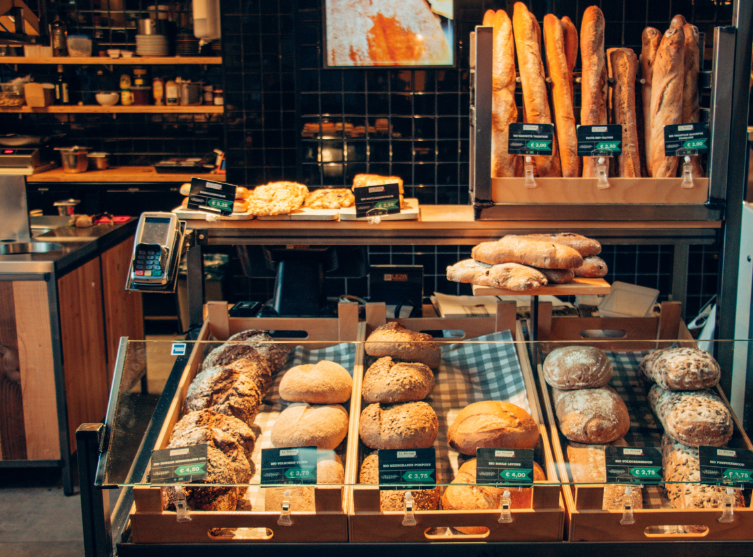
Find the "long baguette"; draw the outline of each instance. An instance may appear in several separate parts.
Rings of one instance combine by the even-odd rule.
[[[665,157],[664,126],[680,124],[682,117],[682,92],[684,84],[684,33],[682,29],[669,29],[665,33],[660,44],[653,67],[651,103],[651,120],[652,124],[650,146],[650,151],[647,151],[647,158],[650,162],[651,175],[656,178],[665,177],[675,177],[679,158],[675,156]]]
[[[493,19],[495,15],[495,11],[490,9],[485,12],[482,23],[482,26],[486,26],[485,27],[494,25],[493,24]]]
[[[605,20],[603,14],[597,6],[591,6],[586,9],[583,16],[580,36],[582,67],[581,100],[581,125],[607,125],[607,67],[605,58],[604,39]],[[596,177],[596,157],[584,157],[583,166],[583,177]]]
[[[521,161],[520,157],[508,154],[508,142],[509,124],[517,121],[517,109],[515,101],[516,74],[515,69],[515,45],[513,36],[512,23],[504,10],[498,10],[492,18],[493,32],[492,99],[492,176],[501,177],[516,177]]]
[[[574,94],[574,87],[573,76],[574,70],[577,60],[579,46],[577,29],[569,17],[565,16],[561,20],[563,30],[565,47],[565,52],[570,78],[569,84],[571,92],[571,98]]]
[[[698,84],[698,74],[700,67],[699,34],[697,27],[690,24],[684,24],[683,31],[685,36],[684,51],[684,76],[683,95],[682,124],[700,122],[700,114]],[[693,156],[691,160],[693,177],[700,177],[704,175],[699,156]]]
[[[650,166],[651,124],[651,94],[652,88],[653,66],[661,40],[661,33],[656,29],[652,27],[648,27],[643,31],[642,38],[642,49],[640,57],[641,72],[641,76],[644,82],[641,89],[642,99],[642,105],[644,121],[644,134],[645,138],[643,148],[645,161],[645,165],[649,175],[651,171]]]
[[[684,16],[679,14],[673,17],[670,23],[670,29],[683,29],[687,22]]]
[[[515,47],[523,92],[524,110],[525,121],[538,124],[551,124],[552,120],[548,100],[544,69],[541,54],[540,31],[538,23],[523,3],[517,2],[514,7],[513,23]],[[534,161],[539,177],[556,177],[561,175],[561,170],[556,138],[553,139],[552,146],[553,152],[552,156],[535,156]]]
[[[580,177],[580,159],[577,155],[577,139],[574,112],[572,102],[571,75],[568,66],[565,43],[561,24],[557,17],[552,14],[547,14],[544,19],[544,35],[547,66],[552,83],[552,93],[557,136],[563,177]]]
[[[622,125],[622,153],[619,157],[619,177],[640,177],[639,137],[637,128],[635,100],[635,85],[637,69],[637,59],[633,50],[626,48],[608,49],[608,55],[610,74],[614,80],[612,99],[612,123]]]

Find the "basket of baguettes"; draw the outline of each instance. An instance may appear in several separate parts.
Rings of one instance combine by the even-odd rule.
[[[349,442],[349,460],[355,463],[348,478],[350,542],[362,542],[560,541],[563,535],[564,511],[556,472],[532,374],[521,343],[512,342],[522,338],[513,303],[499,303],[496,317],[444,319],[434,318],[412,318],[386,321],[384,304],[367,304],[367,329],[363,374],[357,378],[351,410],[357,418]],[[410,490],[416,525],[403,525],[406,511],[406,490],[380,490],[378,470],[379,450],[406,450],[434,448],[436,459],[436,486]],[[536,450],[532,487],[508,487],[476,484],[476,451],[478,447]],[[449,330],[463,331],[467,343],[445,344],[423,331]],[[500,522],[503,497],[510,497],[511,521]]]
[[[207,478],[185,485],[150,486],[148,473],[134,488],[134,504],[130,515],[133,540],[137,543],[187,543],[247,541],[288,542],[348,542],[347,511],[343,488],[350,467],[354,465],[347,457],[348,435],[353,420],[351,398],[361,362],[357,342],[364,329],[358,324],[357,304],[341,304],[338,318],[229,318],[227,303],[208,303],[208,316],[194,345],[154,449],[178,449],[197,444],[207,444]],[[261,487],[261,449],[317,446],[317,486]],[[303,340],[274,340],[267,331],[304,331]],[[175,505],[182,491],[191,521],[179,522]],[[285,500],[290,504],[292,526],[278,526]]]
[[[516,2],[511,20],[505,10],[487,11],[482,25],[493,27],[492,98],[492,201],[496,203],[561,203],[565,204],[648,203],[697,204],[706,202],[708,184],[698,155],[690,157],[695,188],[681,188],[682,165],[676,156],[665,157],[664,126],[699,122],[699,59],[699,30],[680,15],[673,18],[666,33],[649,26],[643,32],[640,56],[630,48],[605,48],[605,19],[598,6],[589,6],[583,13],[580,34],[569,17],[558,18],[550,13],[543,18],[543,32],[536,18],[522,2]],[[597,157],[579,157],[577,153],[577,125],[622,124],[622,155],[612,158],[608,171],[610,188],[597,189]],[[535,188],[525,188],[523,174],[524,157],[507,153],[509,125],[518,121],[539,124],[554,124],[553,156],[533,156],[534,174],[538,176]],[[516,66],[522,93],[522,107],[516,106]],[[580,58],[580,79],[574,72]]]
[[[659,318],[551,318],[551,304],[543,304],[539,322],[538,371],[543,402],[552,432],[553,451],[558,464],[568,515],[567,537],[570,541],[663,540],[683,539],[744,540],[753,538],[753,512],[750,508],[750,490],[735,490],[734,521],[721,523],[726,488],[700,484],[699,446],[753,448],[718,384],[722,370],[710,354],[698,348],[681,319],[679,302],[664,302]],[[662,453],[662,486],[629,486],[606,483],[606,446],[659,447]],[[633,522],[622,521],[626,505],[632,509]]]

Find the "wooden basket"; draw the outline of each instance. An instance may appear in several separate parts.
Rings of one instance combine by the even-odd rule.
[[[348,517],[346,511],[346,501],[342,487],[315,487],[316,512],[292,512],[292,526],[278,526],[279,512],[217,511],[190,511],[191,522],[177,523],[175,511],[163,511],[159,487],[136,486],[133,490],[135,502],[130,514],[132,535],[135,543],[198,543],[214,541],[229,542],[316,543],[348,541]],[[284,331],[306,331],[307,338],[295,342],[311,348],[320,348],[341,342],[356,341],[362,338],[364,327],[358,323],[358,304],[340,304],[338,318],[228,318],[228,303],[208,303],[207,317],[199,334],[198,341],[210,341],[210,333],[216,340],[226,340],[230,335],[249,329]],[[159,450],[166,447],[175,423],[181,418],[181,409],[188,387],[200,368],[203,346],[201,342],[196,342],[180,381],[176,394],[154,447]],[[210,536],[209,529],[254,529],[252,536]],[[360,349],[357,353],[354,379],[360,374]],[[349,469],[356,464],[350,461],[346,453],[345,473],[348,478]],[[353,424],[356,414],[351,405],[349,431],[353,431]]]
[[[718,523],[722,510],[691,509],[687,510],[665,509],[633,509],[635,524],[621,525],[622,511],[602,511],[603,487],[561,485],[567,508],[567,532],[569,541],[626,541],[721,540],[744,540],[753,538],[753,510],[747,507],[734,509],[734,523]],[[592,344],[604,350],[620,352],[654,350],[676,343],[682,346],[697,346],[681,319],[681,303],[665,301],[662,305],[661,318],[552,318],[550,303],[541,304],[538,332],[540,341],[580,341],[578,345],[588,345],[582,332],[588,330],[617,330],[625,332],[625,337],[616,341],[596,341]],[[567,440],[559,433],[549,388],[543,379],[540,363],[537,367],[542,398],[550,428],[554,454],[563,484],[571,482],[565,446]],[[661,534],[647,532],[647,528],[668,525],[705,525],[709,530],[699,534]],[[739,421],[733,412],[735,431],[729,446],[749,449],[753,448]],[[728,401],[718,385],[716,391],[729,407]]]
[[[549,442],[547,428],[542,417],[532,372],[526,358],[524,344],[517,344],[517,349],[533,419],[539,424],[547,481],[534,484],[531,509],[516,509],[511,511],[513,523],[499,523],[500,510],[457,511],[451,510],[415,511],[417,525],[408,527],[402,525],[404,513],[400,512],[381,512],[380,507],[380,494],[377,486],[357,485],[361,453],[361,445],[358,434],[358,423],[354,424],[349,440],[348,461],[352,464],[347,482],[353,486],[348,488],[350,541],[357,543],[376,543],[506,541],[559,541],[563,540],[564,506],[560,493],[557,472]],[[498,331],[511,330],[515,339],[522,339],[521,329],[516,323],[516,307],[514,303],[499,303],[496,317],[482,318],[416,318],[395,320],[406,327],[415,331],[464,330],[464,338],[473,338]],[[367,304],[367,334],[386,322],[383,304]],[[447,527],[486,527],[489,533],[481,535],[447,535],[435,536],[427,532],[434,528],[451,530]],[[352,412],[355,417],[360,417],[362,376],[360,376],[353,400]],[[448,431],[440,431],[438,436],[446,438]]]

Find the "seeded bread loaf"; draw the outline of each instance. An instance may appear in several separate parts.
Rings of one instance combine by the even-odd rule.
[[[599,388],[564,391],[552,387],[552,395],[561,433],[569,440],[589,444],[602,444],[609,443],[623,437],[628,431],[630,427],[630,420],[626,405],[617,393],[609,386]]]
[[[224,365],[240,359],[250,359],[265,363],[270,369],[271,374],[277,373],[285,364],[289,350],[286,344],[274,343],[272,338],[266,332],[257,330],[247,330],[229,337],[228,342],[211,351],[207,356],[202,364],[202,369]]]
[[[575,233],[564,232],[560,233],[538,234],[532,234],[516,236],[520,238],[527,238],[533,240],[557,243],[571,248],[577,251],[583,257],[600,254],[601,250],[601,244],[596,240]]]
[[[371,404],[362,411],[360,418],[359,432],[362,442],[371,449],[404,449],[427,448],[432,446],[438,434],[438,419],[435,412],[431,406],[424,402],[409,402],[390,406],[382,406],[378,404]]]
[[[389,357],[382,357],[369,367],[363,378],[362,391],[363,399],[368,403],[395,403],[422,400],[431,393],[435,384],[434,374],[427,365],[419,363],[396,363]]]
[[[655,384],[649,392],[648,398],[652,409],[660,420],[666,433],[679,442],[692,447],[697,447],[702,445],[715,446],[724,446],[729,440],[733,433],[733,423],[730,411],[719,396],[712,391],[668,391]]]
[[[260,408],[263,395],[253,378],[242,371],[242,367],[236,363],[220,367],[210,368],[199,373],[188,388],[184,406],[184,413],[205,410],[211,410],[217,413],[235,417],[251,426]]]
[[[441,358],[441,351],[440,346],[431,335],[410,330],[395,322],[390,322],[375,329],[366,340],[365,347],[366,354],[377,358],[388,356],[397,359],[423,363],[431,368],[438,368]]]
[[[315,486],[298,487],[292,485],[288,487],[272,488],[265,488],[265,512],[281,512],[283,501],[286,497],[285,492],[289,490],[290,510],[294,512],[311,512],[316,511],[315,496]],[[344,484],[344,469],[340,457],[333,451],[319,451],[317,458],[317,485],[336,484]]]
[[[274,447],[296,447],[315,446],[319,449],[333,450],[346,438],[348,427],[348,413],[343,406],[337,404],[327,405],[311,405],[304,403],[295,403],[286,408],[278,417],[271,431],[271,440]]]
[[[518,406],[508,402],[498,401],[481,401],[469,405],[460,411],[448,431],[448,440],[450,447],[463,454],[475,456],[477,448],[526,448],[533,449],[538,445],[539,437],[539,429],[531,416],[523,409]]]
[[[541,241],[519,236],[510,235],[493,242],[484,242],[472,248],[472,259],[493,265],[505,263],[517,263],[539,268],[556,269],[566,269],[580,267],[583,262],[583,258],[575,249],[549,241]]]
[[[597,256],[587,256],[584,260],[582,265],[574,269],[575,276],[589,278],[600,278],[605,276],[608,272],[608,268],[604,260]]]
[[[472,259],[467,259],[447,267],[447,279],[454,282],[469,283],[481,286],[519,291],[524,291],[538,288],[547,284],[548,280],[544,269],[539,269],[515,263],[506,263],[495,265],[491,265],[479,262]],[[556,276],[560,278],[562,271],[555,270]]]
[[[675,391],[683,391],[704,390],[713,387],[719,382],[721,370],[719,365],[709,352],[696,348],[682,347],[657,350],[646,356],[640,365],[640,369],[647,378],[655,382],[664,389]]]
[[[283,375],[279,388],[280,397],[284,400],[295,402],[305,402],[315,404],[334,404],[347,402],[350,398],[353,385],[352,377],[347,370],[337,363],[325,360],[321,360],[315,364],[305,364],[292,367]]]
[[[414,500],[414,510],[436,510],[439,508],[440,494],[440,489],[437,485],[436,489],[412,490],[411,494]],[[379,483],[378,459],[378,453],[375,451],[368,455],[362,463],[359,473],[359,483],[366,484],[375,485]],[[403,511],[405,507],[405,491],[389,491],[385,490],[380,492],[380,506],[382,511]]]
[[[598,348],[587,346],[570,346],[558,348],[549,353],[545,360],[542,368],[545,380],[552,387],[562,390],[569,390],[604,387],[611,380],[613,373],[612,365],[606,354]]]

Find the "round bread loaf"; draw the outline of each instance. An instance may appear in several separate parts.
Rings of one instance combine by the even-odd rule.
[[[393,403],[422,400],[431,393],[435,384],[435,378],[433,373],[427,365],[420,363],[396,363],[389,357],[382,357],[370,366],[363,378],[362,393],[363,399],[369,403]]]
[[[427,448],[432,446],[438,434],[438,417],[430,405],[424,402],[408,402],[391,406],[382,407],[378,404],[371,404],[362,411],[360,418],[359,432],[362,442],[367,446],[373,449],[404,449]]]
[[[283,411],[276,420],[271,432],[271,440],[274,447],[298,447],[315,446],[320,449],[334,450],[346,437],[348,428],[348,414],[344,407],[337,405],[319,405],[315,406],[304,403],[295,403]]]
[[[414,510],[436,510],[439,508],[440,494],[440,489],[437,485],[437,488],[421,490],[412,490],[411,494],[414,500]],[[373,452],[366,457],[361,466],[359,474],[359,483],[375,485],[379,483],[378,466],[378,452]],[[405,507],[405,491],[386,491],[380,491],[380,506],[382,511],[403,511]]]
[[[613,373],[612,365],[606,354],[598,348],[587,346],[570,346],[558,348],[549,353],[543,364],[543,372],[546,382],[552,387],[562,390],[569,390],[589,388],[596,388],[604,386],[611,380]]]
[[[242,372],[242,366],[232,364],[224,366],[207,369],[198,374],[188,388],[184,406],[184,413],[209,409],[217,413],[236,417],[250,426],[258,412],[263,396],[252,377]]]
[[[294,512],[311,512],[316,511],[315,498],[315,487],[311,486],[298,487],[290,486],[291,487],[265,488],[265,512],[280,512],[286,491],[290,490],[290,510]],[[344,469],[340,457],[332,451],[319,451],[317,458],[317,485],[328,484],[344,484]]]
[[[255,436],[250,427],[240,420],[234,417],[216,413],[210,410],[191,412],[183,416],[176,424],[171,435],[171,442],[184,438],[189,438],[198,435],[207,435],[207,432],[221,431],[230,436],[240,446],[249,462],[255,445]],[[186,442],[187,445],[202,443],[207,441],[198,441],[196,442]]]
[[[721,372],[719,364],[708,352],[697,348],[689,347],[682,347],[657,350],[647,355],[641,363],[640,368],[646,376],[663,388],[674,391],[704,390],[715,386],[719,381]]]
[[[599,388],[564,391],[552,387],[552,396],[561,432],[568,440],[589,444],[606,444],[621,438],[627,433],[630,427],[630,420],[626,405],[617,393],[609,386]]]
[[[334,362],[323,360],[313,364],[304,364],[290,368],[283,376],[279,389],[280,396],[283,400],[297,402],[306,402],[316,404],[331,404],[347,402],[350,398],[353,384],[352,378],[346,369]]]
[[[423,363],[433,369],[437,368],[441,360],[441,348],[431,335],[410,330],[395,322],[390,322],[374,330],[367,339],[365,345],[365,350],[368,355],[379,358],[387,356],[406,361]]]
[[[534,448],[538,445],[539,437],[539,430],[537,425],[529,414],[523,409],[511,403],[499,401],[483,401],[467,405],[458,415],[448,430],[448,440],[451,447],[461,453],[474,456],[477,448]]]

